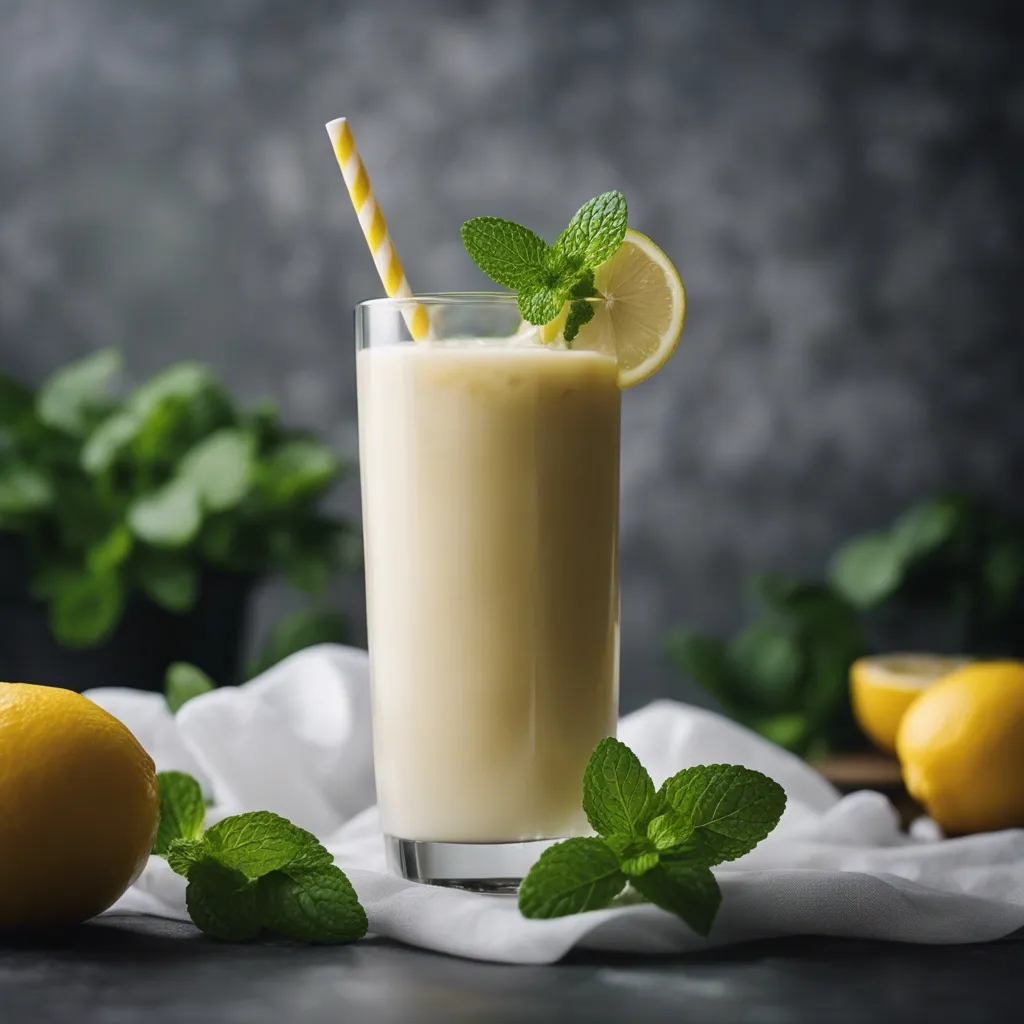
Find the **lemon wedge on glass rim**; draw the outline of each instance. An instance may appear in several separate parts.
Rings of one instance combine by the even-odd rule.
[[[595,285],[600,297],[595,303],[595,315],[579,332],[571,347],[575,349],[599,351],[614,357],[619,366],[618,383],[620,388],[629,388],[648,379],[664,366],[675,350],[684,324],[686,305],[685,289],[676,269],[662,250],[648,236],[628,228],[624,241],[611,257],[595,270]],[[561,335],[568,311],[567,303],[559,316],[541,329],[543,341],[550,344]]]

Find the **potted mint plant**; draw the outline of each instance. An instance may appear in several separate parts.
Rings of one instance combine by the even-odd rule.
[[[173,364],[119,399],[112,391],[122,363],[117,352],[105,349],[58,371],[36,392],[0,373],[0,678],[53,683],[78,689],[105,684],[159,689],[168,663],[180,660],[195,663],[221,682],[237,681],[246,603],[255,582],[277,572],[304,591],[322,593],[337,570],[353,565],[359,557],[359,534],[352,524],[324,514],[319,501],[338,480],[344,468],[329,447],[305,433],[284,429],[271,402],[240,410],[207,366],[192,361]]]

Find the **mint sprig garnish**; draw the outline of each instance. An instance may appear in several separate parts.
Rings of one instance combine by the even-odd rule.
[[[621,192],[612,190],[591,199],[579,209],[554,245],[549,245],[529,229],[515,222],[495,217],[477,217],[464,223],[460,232],[465,248],[481,270],[499,284],[518,292],[517,305],[522,316],[531,324],[542,325],[556,319],[566,302],[572,300],[562,335],[570,347],[580,328],[594,316],[593,303],[587,300],[598,296],[594,285],[594,270],[608,259],[623,242],[627,224],[627,203]]]
[[[315,836],[270,811],[249,812],[225,818],[203,831],[204,804],[198,782],[183,772],[162,772],[157,776],[160,793],[160,822],[153,852],[166,857],[170,868],[187,879],[186,906],[194,924],[207,934],[230,942],[252,939],[266,929],[309,943],[347,943],[360,938],[367,930],[367,917],[348,879]]]
[[[680,771],[656,790],[649,775],[629,747],[610,737],[600,742],[588,762],[583,783],[583,807],[598,837],[570,839],[548,848],[530,871],[519,889],[519,908],[526,918],[547,918],[607,907],[628,883],[643,898],[682,918],[697,933],[707,936],[721,903],[721,893],[710,867],[749,852],[775,828],[785,808],[786,797],[781,785],[759,772],[736,765],[697,766]]]

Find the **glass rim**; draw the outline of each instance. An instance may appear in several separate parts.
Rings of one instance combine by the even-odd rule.
[[[496,291],[466,291],[462,292],[440,292],[416,294],[408,296],[382,297],[363,300],[357,303],[357,308],[402,308],[411,305],[476,304],[490,303],[515,304],[517,300],[517,293]]]
[[[518,300],[517,293],[506,291],[463,291],[461,292],[444,292],[424,293],[398,297],[381,297],[363,300],[356,303],[356,309],[366,308],[371,309],[401,309],[411,306],[422,305],[426,306],[491,304],[516,305]],[[601,296],[590,296],[583,300],[595,303],[601,301]]]

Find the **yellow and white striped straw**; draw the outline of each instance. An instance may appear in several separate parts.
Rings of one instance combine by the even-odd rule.
[[[411,297],[413,293],[407,279],[353,138],[352,133],[346,118],[338,118],[325,125],[360,224],[387,296],[395,298]],[[418,303],[402,311],[414,340],[422,340],[428,337],[430,332],[429,314],[423,304]]]

